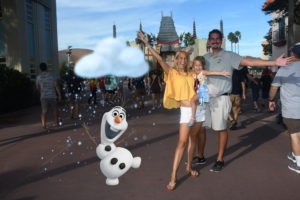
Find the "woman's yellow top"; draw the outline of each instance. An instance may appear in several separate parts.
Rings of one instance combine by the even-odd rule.
[[[193,72],[180,72],[173,68],[170,68],[168,73],[164,73],[164,80],[166,84],[166,86],[163,100],[163,104],[165,108],[170,109],[175,108],[179,108],[180,106],[180,101],[185,100],[191,100],[194,95],[196,95],[194,88],[194,84],[195,80],[192,76]]]

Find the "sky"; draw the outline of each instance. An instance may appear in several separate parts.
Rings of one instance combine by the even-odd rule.
[[[74,48],[83,48],[94,49],[99,41],[104,38],[112,37],[113,23],[117,28],[117,37],[122,40],[127,41],[134,41],[136,37],[136,32],[139,28],[140,23],[142,23],[143,31],[157,35],[159,31],[160,23],[162,15],[167,16],[173,15],[176,30],[178,35],[184,32],[193,32],[193,22],[195,19],[196,25],[196,29],[198,38],[207,38],[209,31],[216,28],[220,29],[220,20],[223,19],[224,35],[227,38],[228,32],[241,31],[240,50],[240,55],[245,56],[261,57],[261,43],[270,27],[267,21],[271,20],[271,15],[265,15],[261,8],[266,0],[57,0],[58,46],[60,50],[65,49],[70,45]],[[230,43],[227,39],[226,43],[226,49],[231,50]]]

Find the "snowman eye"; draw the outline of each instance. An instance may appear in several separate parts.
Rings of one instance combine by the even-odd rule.
[[[119,112],[115,110],[115,111],[112,112],[112,116],[115,117],[119,115]]]
[[[125,118],[125,114],[124,113],[120,113],[120,116],[123,120]]]

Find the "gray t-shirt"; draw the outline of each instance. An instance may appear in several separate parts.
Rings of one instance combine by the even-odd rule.
[[[42,72],[41,74],[37,76],[36,83],[36,84],[40,86],[41,99],[48,98],[56,98],[55,84],[56,80],[51,72]]]
[[[211,53],[208,53],[204,55],[205,60],[206,64],[205,65],[205,69],[209,71],[226,71],[231,73],[232,75],[233,69],[240,69],[239,66],[242,59],[243,58],[239,55],[235,53],[228,51],[222,50],[217,54],[219,55],[215,56]],[[208,80],[208,84],[211,84],[218,89],[218,95],[216,96],[226,93],[230,93],[232,88],[232,77],[218,76],[207,76]]]
[[[272,86],[281,87],[280,92],[280,97],[282,105],[282,113],[283,117],[288,118],[296,119],[300,119],[300,61],[296,62],[294,62],[290,64],[286,67],[281,67],[278,71],[272,83]]]

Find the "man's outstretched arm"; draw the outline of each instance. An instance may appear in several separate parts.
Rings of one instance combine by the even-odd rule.
[[[265,60],[258,58],[247,57],[243,57],[240,64],[244,66],[255,66],[259,67],[276,66],[286,66],[290,63],[294,61],[295,59],[294,57],[290,57],[284,58],[284,54],[283,54],[275,60]]]

